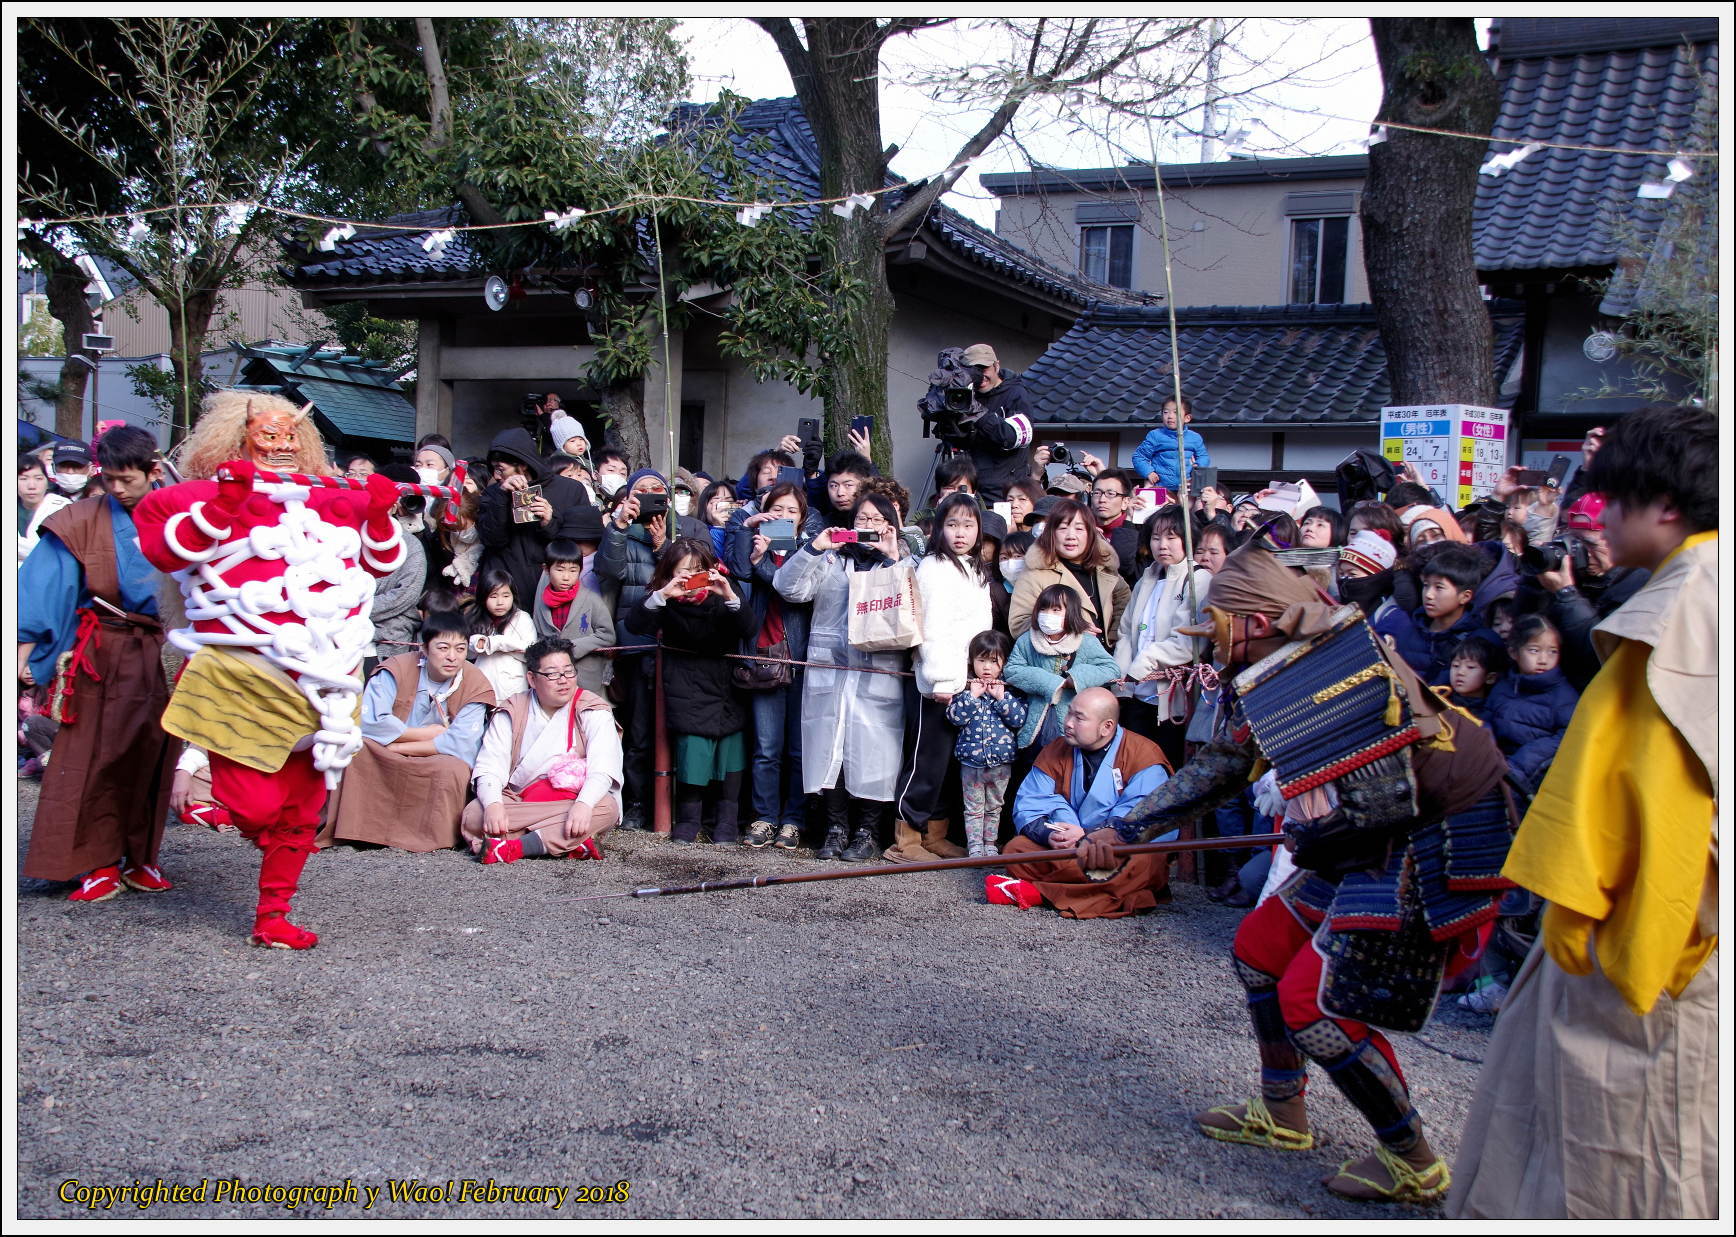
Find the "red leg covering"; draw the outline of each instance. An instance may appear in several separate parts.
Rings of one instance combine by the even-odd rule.
[[[279,948],[308,949],[317,944],[317,934],[295,926],[285,919],[307,858],[315,849],[313,841],[326,795],[323,775],[315,769],[309,753],[292,753],[284,767],[274,774],[259,773],[213,753],[210,761],[214,796],[229,807],[237,827],[263,851],[253,943]]]

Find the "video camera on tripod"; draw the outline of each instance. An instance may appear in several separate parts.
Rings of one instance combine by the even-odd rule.
[[[938,354],[937,367],[928,375],[928,392],[916,403],[923,425],[923,437],[935,437],[955,445],[962,445],[975,421],[979,419],[984,410],[976,397],[976,370],[964,362],[964,349],[950,346]]]

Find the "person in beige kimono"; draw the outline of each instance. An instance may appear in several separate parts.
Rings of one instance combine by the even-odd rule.
[[[1715,1218],[1718,1213],[1718,993],[1717,748],[1718,742],[1717,425],[1712,412],[1688,407],[1654,406],[1628,415],[1610,429],[1591,465],[1590,486],[1605,498],[1605,530],[1614,563],[1652,571],[1646,584],[1593,631],[1603,667],[1591,681],[1510,852],[1502,874],[1548,900],[1538,940],[1516,977],[1498,1019],[1461,1144],[1448,1214],[1465,1218]]]
[[[559,636],[536,641],[525,653],[531,689],[508,700],[496,713],[484,735],[475,770],[476,799],[465,809],[461,827],[469,847],[485,863],[511,863],[525,857],[545,855],[601,859],[600,837],[620,822],[623,754],[619,731],[606,701],[578,686],[570,642]]]

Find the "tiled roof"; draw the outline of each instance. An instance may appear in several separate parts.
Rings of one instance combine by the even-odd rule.
[[[395,216],[386,222],[419,225],[416,231],[395,234],[362,227],[331,254],[295,252],[299,263],[286,271],[294,285],[391,283],[456,280],[480,273],[475,254],[458,234],[439,259],[422,250],[423,224],[429,231],[463,221],[461,208],[455,207]],[[736,117],[741,133],[732,136],[732,143],[753,174],[781,184],[779,195],[783,200],[806,200],[820,197],[819,150],[811,128],[795,97],[752,101]],[[1116,302],[1134,299],[1126,291],[1101,285],[1035,257],[950,208],[939,205],[929,213],[924,225],[933,238],[958,257],[1011,282],[1024,284],[1080,307],[1098,299]],[[710,105],[680,104],[671,119],[670,130],[678,138],[682,129],[716,123]],[[818,207],[800,208],[798,218],[808,225],[817,217]],[[719,182],[717,196],[729,198],[730,190]],[[902,183],[889,176],[888,187]]]
[[[242,350],[245,361],[243,377],[247,386],[278,390],[298,403],[313,403],[315,412],[344,438],[369,438],[409,444],[416,437],[415,406],[405,397],[388,362],[369,361],[337,350],[313,351],[304,347],[257,344]]]
[[[298,244],[292,253],[301,260],[287,270],[293,282],[299,286],[327,283],[437,282],[462,278],[476,271],[476,254],[459,232],[438,256],[422,248],[427,233],[469,221],[461,207],[455,205],[441,209],[406,213],[389,217],[386,223],[416,226],[414,231],[387,231],[361,226],[354,237],[340,242],[331,253],[301,251]]]
[[[1509,141],[1490,146],[1491,154],[1513,150],[1512,142],[1541,141],[1652,150],[1654,155],[1615,154],[1554,148],[1540,149],[1500,176],[1480,176],[1475,209],[1475,248],[1478,268],[1486,272],[1566,269],[1612,265],[1618,258],[1614,223],[1635,210],[1639,184],[1664,179],[1668,159],[1688,139],[1699,87],[1696,70],[1710,80],[1717,76],[1716,42],[1683,43],[1681,22],[1611,21],[1609,30],[1580,31],[1588,22],[1559,22],[1568,48],[1625,36],[1625,47],[1555,52],[1546,41],[1546,19],[1525,26],[1511,18],[1505,28],[1512,52],[1496,44],[1502,105],[1492,135]],[[1716,173],[1702,161],[1702,175]]]
[[[1268,308],[1196,307],[1176,311],[1184,390],[1195,405],[1196,425],[1372,424],[1391,397],[1384,352],[1371,305],[1272,307]],[[1083,316],[1033,364],[1023,377],[1039,423],[1156,425],[1172,387],[1168,313],[1160,307],[1096,307]],[[1518,357],[1524,333],[1518,309],[1493,305],[1498,385]]]

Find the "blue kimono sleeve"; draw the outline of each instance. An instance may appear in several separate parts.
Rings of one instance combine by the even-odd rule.
[[[1076,811],[1056,787],[1052,778],[1040,769],[1032,768],[1021,785],[1015,799],[1013,818],[1018,832],[1046,846],[1050,845],[1051,823],[1081,825]]]
[[[29,671],[37,684],[46,686],[54,676],[56,659],[73,646],[77,628],[76,611],[83,594],[83,573],[79,561],[52,532],[43,531],[33,552],[25,558],[19,573],[19,643],[30,642],[36,644],[29,658]]]
[[[474,768],[489,713],[488,706],[478,701],[463,707],[443,734],[436,738],[434,745],[437,753],[455,757]]]
[[[1169,778],[1168,772],[1159,764],[1154,764],[1136,773],[1122,790],[1109,812],[1109,825],[1114,828],[1122,841],[1129,843],[1138,842],[1143,827],[1138,823],[1130,822],[1124,819],[1131,815],[1140,801],[1163,785]]]
[[[393,712],[397,691],[397,684],[391,673],[374,673],[365,685],[362,702],[361,734],[385,746],[391,744],[408,728],[408,724],[398,719]]]

